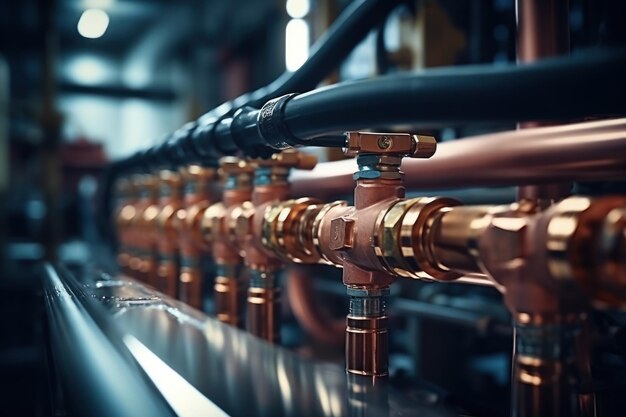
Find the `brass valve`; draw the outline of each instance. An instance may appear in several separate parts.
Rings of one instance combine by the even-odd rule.
[[[189,240],[189,245],[198,249],[205,249],[206,247],[202,234],[202,221],[204,213],[211,203],[213,196],[209,194],[209,184],[217,180],[217,171],[215,168],[192,165],[180,170],[180,174],[184,184],[185,204],[185,209],[178,211],[177,216],[176,227],[185,239]]]
[[[216,275],[214,288],[215,294],[216,316],[221,321],[237,327],[240,323],[240,309],[242,294],[240,271],[242,251],[241,246],[236,244],[228,230],[234,226],[232,220],[242,207],[248,203],[251,197],[254,167],[246,160],[233,157],[225,157],[220,160],[220,167],[219,171],[223,181],[223,190],[222,201],[212,204],[204,210],[201,223],[202,234],[205,244],[210,245],[213,258],[216,265]]]
[[[207,167],[199,165],[190,165],[179,170],[183,184],[185,196],[198,195],[207,195],[209,184],[217,179],[217,170],[212,167]]]
[[[137,212],[132,224],[133,245],[137,248],[135,256],[131,260],[131,268],[136,278],[152,284],[156,275],[156,218],[159,211],[156,199],[156,192],[158,185],[156,175],[145,175],[137,175],[133,179],[138,190]]]
[[[289,149],[272,155],[270,159],[261,159],[253,160],[252,164],[256,167],[254,180],[255,190],[253,197],[254,201],[246,202],[235,208],[232,212],[227,225],[228,232],[232,240],[243,248],[247,239],[254,231],[254,220],[256,214],[259,220],[274,214],[275,209],[272,204],[259,208],[258,206],[272,200],[277,200],[279,205],[287,203],[281,199],[287,191],[286,180],[290,169],[294,168],[310,170],[314,168],[318,159],[313,155],[302,153],[292,149]],[[265,245],[264,239],[270,231],[264,230],[261,237],[261,243]],[[271,252],[282,259],[291,259],[282,257],[273,250]]]
[[[157,218],[158,233],[162,239],[170,239],[174,242],[177,238],[175,220],[180,204],[180,190],[182,186],[182,182],[181,175],[173,171],[164,170],[159,173],[160,185],[159,193],[161,201],[164,202]]]
[[[184,186],[183,208],[178,210],[174,224],[178,233],[180,262],[178,285],[178,295],[180,300],[200,309],[203,305],[202,289],[206,278],[210,278],[211,274],[201,259],[208,255],[209,248],[204,241],[201,231],[201,222],[205,211],[215,199],[217,169],[199,165],[190,165],[179,170]]]
[[[137,201],[136,190],[131,181],[126,178],[120,178],[115,185],[115,193],[116,203],[114,221],[119,245],[117,257],[118,265],[123,273],[130,274],[130,262],[133,250],[131,233],[132,235],[131,223],[136,215],[137,211],[136,206]]]
[[[294,149],[288,149],[281,152],[273,154],[271,158],[263,159],[257,159],[250,161],[255,169],[254,183],[255,187],[271,186],[275,191],[266,190],[263,188],[259,188],[260,192],[257,199],[261,202],[265,202],[272,199],[280,198],[276,192],[279,187],[286,187],[287,179],[290,169],[294,168],[306,170],[310,170],[314,168],[317,163],[317,158],[313,155],[300,152]],[[265,190],[270,192],[266,195]]]
[[[130,224],[136,213],[136,189],[131,181],[125,178],[122,178],[116,182],[115,189],[115,194],[117,202],[116,209],[115,221],[118,233],[118,238],[122,239],[123,234],[129,231]]]
[[[225,189],[233,188],[235,184],[239,187],[251,186],[251,180],[254,168],[247,160],[235,157],[225,157],[220,159],[219,164],[220,166],[219,171],[219,175],[223,180]]]
[[[246,202],[252,186],[252,178],[254,171],[254,167],[247,160],[234,157],[225,157],[220,159],[220,165],[219,172],[224,184],[225,193],[223,201],[215,203],[209,206],[204,212],[201,224],[202,233],[205,243],[209,244],[221,236],[228,235],[228,231],[231,215],[227,211],[227,206],[235,206]],[[243,198],[237,198],[237,194],[241,194]],[[238,201],[225,201],[234,199]]]

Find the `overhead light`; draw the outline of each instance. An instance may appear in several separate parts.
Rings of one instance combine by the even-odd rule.
[[[107,30],[109,23],[109,16],[103,10],[97,9],[87,9],[82,13],[77,26],[78,31],[81,36],[92,39],[100,38]]]
[[[105,10],[110,8],[114,5],[115,1],[116,0],[83,0],[81,5],[83,9],[103,9]]]
[[[309,13],[310,9],[310,4],[309,0],[287,0],[286,5],[286,9],[288,14],[291,18],[295,18],[297,19],[305,17]]]
[[[286,42],[285,47],[285,57],[286,67],[288,71],[295,71],[307,60],[309,53],[309,25],[304,19],[292,19],[287,23],[285,37]]]
[[[65,73],[69,80],[78,84],[87,85],[99,85],[104,84],[113,80],[115,76],[113,70],[113,65],[109,62],[97,56],[91,55],[78,55],[69,59],[64,66]]]

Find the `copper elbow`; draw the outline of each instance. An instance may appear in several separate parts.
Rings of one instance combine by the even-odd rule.
[[[291,310],[299,323],[306,331],[317,340],[330,345],[339,346],[344,343],[346,326],[345,322],[345,318],[338,319],[334,319],[324,312],[322,308],[322,303],[315,299],[315,294],[313,282],[314,278],[309,271],[303,267],[293,266],[288,270],[287,296]]]

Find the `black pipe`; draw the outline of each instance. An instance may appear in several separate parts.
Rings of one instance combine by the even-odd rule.
[[[606,49],[586,52],[570,57],[549,59],[532,64],[519,66],[513,65],[502,66],[484,65],[431,70],[418,74],[388,76],[370,80],[338,84],[295,96],[284,107],[282,122],[290,135],[299,139],[295,144],[322,135],[369,127],[402,124],[437,126],[483,122],[515,122],[535,120],[560,120],[601,115],[626,113],[626,80],[626,50]]]
[[[221,137],[215,129],[223,118],[232,116],[237,110],[245,106],[259,107],[272,98],[289,93],[309,91],[314,88],[335,69],[351,52],[354,48],[372,29],[385,20],[391,11],[406,0],[359,0],[351,3],[312,47],[309,57],[305,63],[295,72],[287,71],[270,84],[253,92],[245,94],[233,100],[222,104],[199,118],[197,124],[197,128],[193,135],[195,141],[202,141],[205,145],[196,156],[217,158],[222,155],[235,153],[236,149],[222,152],[220,142],[212,137]],[[262,155],[271,153],[267,148],[263,151],[258,150]]]
[[[381,77],[377,79],[342,83],[301,94],[288,94],[269,101],[259,110],[248,106],[241,108],[231,117],[223,117],[215,121],[213,125],[198,125],[191,135],[180,135],[147,155],[148,160],[158,164],[167,161],[184,164],[193,160],[193,155],[181,150],[180,142],[193,141],[198,153],[213,158],[241,150],[249,156],[265,157],[275,150],[318,143],[317,136],[329,137],[346,130],[403,124],[437,126],[453,123],[517,122],[531,120],[559,120],[626,113],[626,102],[623,98],[626,91],[623,75],[626,71],[626,49],[604,49],[587,51],[572,57],[554,58],[523,66],[499,66],[485,65],[429,70],[422,73]],[[210,132],[210,137],[198,135],[197,131]]]
[[[298,95],[290,94],[268,101],[260,110],[250,109],[249,114],[239,113],[230,124],[237,125],[238,145],[245,153],[255,155],[264,144],[276,150],[315,143],[315,137],[328,136],[348,130],[355,130],[379,126],[414,125],[439,126],[453,124],[501,122],[516,122],[532,120],[561,120],[593,116],[623,114],[626,110],[626,83],[622,77],[626,72],[626,49],[604,49],[587,51],[572,57],[554,58],[523,66],[512,65],[504,66],[483,65],[430,70],[422,73],[380,77],[372,80],[341,83]],[[258,116],[257,124],[237,124],[237,118],[249,119]],[[228,133],[221,137],[216,136],[216,141],[229,141],[233,139]]]

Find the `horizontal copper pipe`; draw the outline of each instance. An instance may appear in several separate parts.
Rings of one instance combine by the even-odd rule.
[[[479,136],[441,144],[432,158],[425,160],[405,160],[402,167],[406,175],[405,184],[407,188],[435,189],[476,186],[500,186],[551,183],[563,181],[572,181],[626,178],[626,118],[548,127],[532,128],[521,131],[511,131]],[[292,190],[305,190],[313,196],[325,197],[350,194],[354,187],[353,173],[356,169],[356,163],[353,159],[319,164],[311,171],[295,171],[291,176]]]

